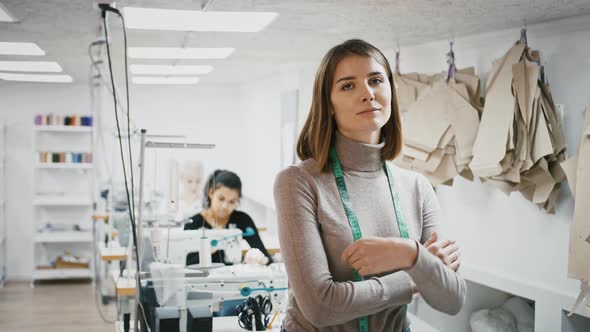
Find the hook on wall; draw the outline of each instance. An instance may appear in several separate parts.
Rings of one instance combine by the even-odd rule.
[[[527,46],[528,48],[527,32],[527,28],[526,19],[523,19],[523,27],[521,30],[520,42],[524,44],[526,48]]]
[[[448,83],[453,77],[454,79],[454,74],[456,70],[455,61],[455,55],[453,47],[454,47],[454,39],[449,40],[450,49],[448,54],[447,52],[447,62],[449,65],[447,73],[446,82]]]

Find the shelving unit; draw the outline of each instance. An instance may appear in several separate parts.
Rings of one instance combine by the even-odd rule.
[[[577,293],[568,293],[555,289],[551,289],[543,285],[538,285],[530,281],[524,281],[508,278],[494,272],[474,266],[467,265],[462,267],[461,272],[465,279],[494,289],[500,291],[528,299],[534,301],[536,310],[535,317],[536,322],[540,318],[546,315],[550,315],[555,317],[558,323],[560,317],[564,311],[568,313],[573,307],[578,295]],[[577,309],[575,313],[580,319],[585,321],[586,327],[590,328],[590,312],[586,311],[584,303],[582,303]],[[541,321],[535,323],[537,329],[541,330]]]
[[[37,163],[35,168],[42,169],[92,169],[93,167],[92,163]]]
[[[34,198],[32,203],[35,214],[34,230],[32,235],[33,251],[33,271],[32,286],[36,281],[60,279],[93,279],[94,275],[92,219],[92,203],[93,195],[92,191],[93,163],[57,162],[50,163],[39,161],[39,152],[71,152],[80,153],[93,151],[93,128],[89,126],[60,126],[34,125],[33,130],[34,162]],[[56,258],[66,252],[90,260],[89,268],[48,268]],[[43,224],[51,224],[53,228],[43,229]]]
[[[34,242],[39,243],[82,243],[89,242],[93,241],[93,237],[92,232],[72,231],[54,231],[52,232],[37,233],[33,240]]]
[[[534,317],[535,331],[570,331],[574,332],[590,330],[590,312],[587,312],[584,303],[579,306],[572,317],[566,317],[574,304],[578,294],[568,293],[541,285],[533,282],[513,279],[477,266],[463,264],[459,272],[467,282],[467,296],[465,304],[459,314],[455,316],[449,316],[436,311],[429,306],[418,296],[410,307],[410,312],[421,317],[424,321],[437,326],[443,331],[470,331],[469,324],[469,318],[474,311],[485,308],[493,308],[501,306],[510,297],[516,296],[526,300],[534,306]],[[551,321],[552,326],[548,326],[546,321]]]
[[[58,196],[56,197],[38,196],[33,200],[33,205],[38,206],[88,206],[92,204],[89,198],[73,197],[65,197]]]
[[[89,279],[93,277],[92,269],[88,268],[89,269],[35,269],[34,276],[34,280],[48,280],[71,279]]]
[[[34,127],[34,130],[38,132],[52,132],[71,133],[88,132],[88,133],[92,132],[92,127],[88,126],[64,126],[44,125],[38,125]]]

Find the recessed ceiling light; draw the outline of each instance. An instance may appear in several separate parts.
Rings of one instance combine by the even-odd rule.
[[[128,50],[128,54],[130,58],[159,59],[223,59],[228,57],[234,50],[234,48],[187,48],[165,47],[130,47]]]
[[[0,42],[0,55],[25,55],[42,56],[46,53],[34,43],[14,42]]]
[[[170,85],[191,84],[196,84],[200,81],[198,77],[151,77],[140,76],[132,78],[133,84],[159,84]]]
[[[72,77],[68,75],[54,75],[32,74],[10,73],[0,73],[0,79],[10,81],[14,81],[37,82],[48,82],[65,83],[69,83],[73,81]]]
[[[123,10],[127,28],[136,29],[164,30],[185,31],[204,31],[227,32],[258,32],[264,29],[278,17],[278,13],[272,12],[236,12],[208,11],[178,10],[149,8],[125,7]]]
[[[0,2],[0,22],[15,22],[17,21],[7,10]]]
[[[130,65],[130,69],[133,74],[146,75],[156,74],[169,75],[197,75],[208,74],[213,70],[213,66],[203,65],[155,65],[135,64]]]
[[[0,61],[0,71],[12,71],[39,72],[62,72],[63,70],[61,66],[57,62],[37,61]]]

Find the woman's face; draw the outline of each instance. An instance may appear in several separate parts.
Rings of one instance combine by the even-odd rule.
[[[376,133],[380,133],[380,129],[386,124],[390,117],[392,92],[385,68],[370,56],[348,56],[340,61],[336,67],[331,94],[331,102],[338,129],[343,135],[350,137],[360,137]]]
[[[240,194],[237,189],[231,189],[225,186],[221,186],[214,190],[212,188],[209,192],[209,196],[211,204],[210,207],[216,217],[221,218],[228,218],[238,205]]]
[[[199,195],[200,192],[201,194],[202,182],[202,177],[199,176],[194,174],[189,174],[191,175],[184,175],[183,178],[182,178],[185,192],[189,193],[193,195]]]

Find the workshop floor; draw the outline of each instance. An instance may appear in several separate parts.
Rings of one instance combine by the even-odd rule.
[[[35,288],[31,288],[29,283],[22,283],[10,282],[5,284],[4,288],[0,288],[0,331],[13,332],[77,332],[81,331],[90,332],[115,332],[115,323],[105,323],[97,310],[94,286],[91,282],[69,282],[46,282],[37,284]],[[112,303],[102,308],[107,319],[114,320],[116,313],[116,305]]]

